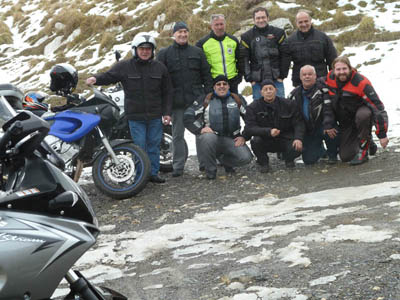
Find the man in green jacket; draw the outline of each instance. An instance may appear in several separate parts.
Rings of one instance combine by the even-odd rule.
[[[211,74],[214,79],[219,75],[223,74],[228,78],[231,92],[238,93],[238,86],[242,79],[242,75],[239,69],[239,42],[237,38],[225,32],[225,28],[226,22],[223,14],[213,14],[210,19],[211,31],[208,35],[205,36],[196,43],[196,46],[200,48],[204,51],[208,62],[211,68]]]

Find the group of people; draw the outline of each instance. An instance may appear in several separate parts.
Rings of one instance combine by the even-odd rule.
[[[205,171],[207,179],[215,179],[219,162],[228,174],[235,172],[235,168],[249,163],[255,154],[260,172],[265,173],[270,170],[268,153],[276,153],[288,169],[295,167],[294,160],[301,155],[305,164],[313,164],[326,155],[328,163],[336,163],[338,154],[342,161],[357,165],[368,161],[368,154],[375,154],[377,147],[371,137],[372,126],[376,126],[376,134],[383,149],[387,146],[388,117],[383,105],[368,79],[355,70],[346,56],[338,57],[332,41],[326,34],[314,28],[309,14],[303,10],[296,14],[297,30],[287,38],[285,31],[269,24],[268,10],[259,6],[253,12],[254,27],[242,34],[240,40],[225,31],[226,20],[223,14],[212,14],[210,21],[211,31],[194,45],[188,44],[189,28],[185,22],[176,22],[172,31],[174,42],[168,47],[161,49],[155,58],[156,43],[152,35],[138,34],[132,41],[132,58],[118,62],[109,71],[87,78],[86,84],[106,85],[121,82],[125,95],[125,107],[133,141],[148,152],[151,163],[151,182],[162,183],[166,180],[159,176],[159,149],[162,133],[162,123],[169,124],[172,120],[173,152],[173,178],[183,175],[185,163],[185,153],[184,134],[185,128],[196,136],[196,147],[200,170]],[[253,101],[249,106],[237,90],[243,78],[252,85]],[[286,98],[283,82],[293,61],[292,80],[294,89]],[[252,152],[245,143],[250,140]],[[245,125],[241,131],[241,117]]]

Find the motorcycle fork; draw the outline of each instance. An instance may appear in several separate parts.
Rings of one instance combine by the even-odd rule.
[[[99,135],[102,141],[102,142],[106,149],[109,154],[114,162],[115,165],[119,165],[120,163],[120,162],[117,157],[110,144],[106,136],[102,133],[101,129],[97,126],[95,128]]]
[[[65,276],[65,278],[69,284],[70,286],[71,292],[71,296],[76,295],[81,295],[84,299],[91,300],[99,300],[99,299],[103,300],[104,298],[99,295],[93,289],[93,288],[83,276],[79,276],[80,274],[73,271],[74,270],[69,270]]]

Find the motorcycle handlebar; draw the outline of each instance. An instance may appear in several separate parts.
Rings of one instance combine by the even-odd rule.
[[[23,127],[20,121],[17,121],[9,127],[5,132],[3,136],[1,137],[0,142],[0,154],[2,154],[4,152],[7,145],[11,138],[11,136],[21,130],[22,130],[22,126]]]

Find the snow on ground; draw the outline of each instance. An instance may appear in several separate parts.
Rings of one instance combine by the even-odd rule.
[[[223,262],[225,255],[236,256],[239,263],[279,260],[287,263],[288,268],[298,265],[307,266],[311,264],[306,243],[312,241],[327,243],[346,241],[373,243],[391,239],[399,233],[394,230],[380,230],[362,224],[363,220],[355,218],[351,224],[330,227],[327,222],[335,216],[371,209],[362,202],[375,197],[400,196],[400,181],[362,186],[333,189],[281,199],[271,195],[255,201],[232,204],[220,210],[197,214],[192,218],[176,224],[168,224],[156,229],[144,232],[123,232],[117,235],[104,233],[98,237],[97,248],[89,251],[78,261],[77,266],[95,283],[103,282],[105,273],[115,279],[125,276],[135,276],[135,265],[145,260],[150,260],[162,252],[177,262],[172,265],[181,265],[188,261],[195,259],[200,262],[203,256],[212,255],[220,258]],[[310,286],[329,283],[346,274],[341,273],[323,277],[310,281]],[[276,249],[274,240],[292,233],[296,235],[286,246]],[[240,257],[244,250],[250,248],[260,248],[259,254]],[[295,297],[299,296],[298,291],[290,289],[289,299],[308,299]],[[207,268],[208,264],[188,265],[188,269]],[[282,294],[287,289],[276,289],[275,293]],[[231,299],[250,299],[238,295]],[[156,269],[151,274],[158,274],[164,270]],[[313,233],[305,234],[309,228],[313,228]],[[157,266],[157,260],[150,263]],[[281,299],[267,297],[265,299]]]
[[[330,243],[342,239],[366,242],[371,242],[371,236],[381,239],[392,239],[392,231],[380,231],[357,223],[328,228],[305,236],[301,236],[301,228],[323,224],[328,217],[365,209],[361,202],[375,196],[400,195],[400,182],[390,182],[377,185],[329,190],[279,200],[273,196],[246,203],[230,205],[221,210],[197,215],[181,223],[166,225],[148,232],[124,232],[118,235],[107,234],[106,227],[98,242],[98,248],[91,250],[79,260],[78,266],[96,283],[109,279],[135,275],[134,269],[135,263],[148,259],[157,251],[170,251],[171,258],[179,262],[211,253],[226,254],[234,251],[230,246],[240,242],[242,248],[251,247],[260,247],[260,254],[239,258],[238,263],[266,261],[275,258],[287,262],[288,267],[299,264],[305,266],[310,263],[305,243],[310,240]],[[390,145],[400,145],[399,116],[400,105],[397,99],[397,88],[400,84],[400,75],[394,65],[400,55],[400,40],[376,44],[374,50],[366,50],[368,44],[358,47],[346,47],[343,54],[348,54],[353,65],[361,65],[358,69],[362,74],[369,78],[385,105],[389,115],[389,131]],[[33,56],[24,61],[17,55],[20,51],[29,46],[26,42],[30,35],[37,33],[42,19],[46,14],[34,9],[38,2],[31,2],[28,9],[33,9],[31,17],[33,21],[27,32],[21,33],[14,25],[10,16],[5,21],[13,33],[14,45],[0,45],[0,50],[10,62],[0,70],[0,83],[13,82],[25,75],[30,70],[29,61],[38,57]],[[367,5],[364,9],[355,4],[357,10],[345,12],[348,16],[363,12],[373,17],[378,28],[390,31],[400,31],[400,24],[393,22],[397,18],[399,10],[396,3],[385,3],[386,12],[375,8],[371,0],[367,0]],[[264,287],[252,287],[245,292],[223,300],[257,299],[257,295],[262,295],[269,299],[279,299],[283,297],[300,300],[306,298],[294,289],[279,289]],[[283,248],[273,250],[271,236],[282,236],[294,232],[299,232],[297,238]],[[22,88],[33,88],[38,83],[48,86],[49,78],[47,70],[43,75],[36,76]],[[344,274],[334,274],[311,281],[310,286],[332,282]],[[107,53],[101,64],[89,69],[93,72],[100,68],[110,66],[114,61],[113,53]],[[62,46],[62,42],[56,39],[46,47],[46,52],[49,57],[58,48]],[[185,137],[188,143],[190,155],[196,154],[193,135],[186,131]],[[89,14],[109,14],[110,6],[105,4],[92,9]],[[134,10],[125,13],[133,16],[152,5],[156,5],[160,1],[155,1],[150,4],[143,3]],[[265,222],[284,221],[293,221],[286,225],[266,226]],[[290,75],[285,81],[286,95],[292,90]],[[124,52],[130,50],[130,44],[126,43],[114,47]],[[248,240],[242,238],[256,228],[258,233]],[[352,2],[347,0],[340,0],[337,5],[342,6]],[[345,204],[354,203],[351,207],[329,208]],[[195,264],[189,268],[203,268],[205,264]],[[80,52],[72,51],[67,56],[79,56]],[[379,63],[367,65],[363,63],[380,60]],[[312,210],[316,206],[323,207],[323,210]],[[85,66],[83,60],[76,65]],[[240,88],[250,84],[242,82]],[[97,51],[93,61],[99,57]],[[163,286],[153,286],[148,288],[160,288]],[[287,4],[286,9],[295,5]],[[121,269],[118,265],[128,265]],[[247,97],[248,102],[251,103],[251,97]],[[298,209],[304,209],[299,214]]]

